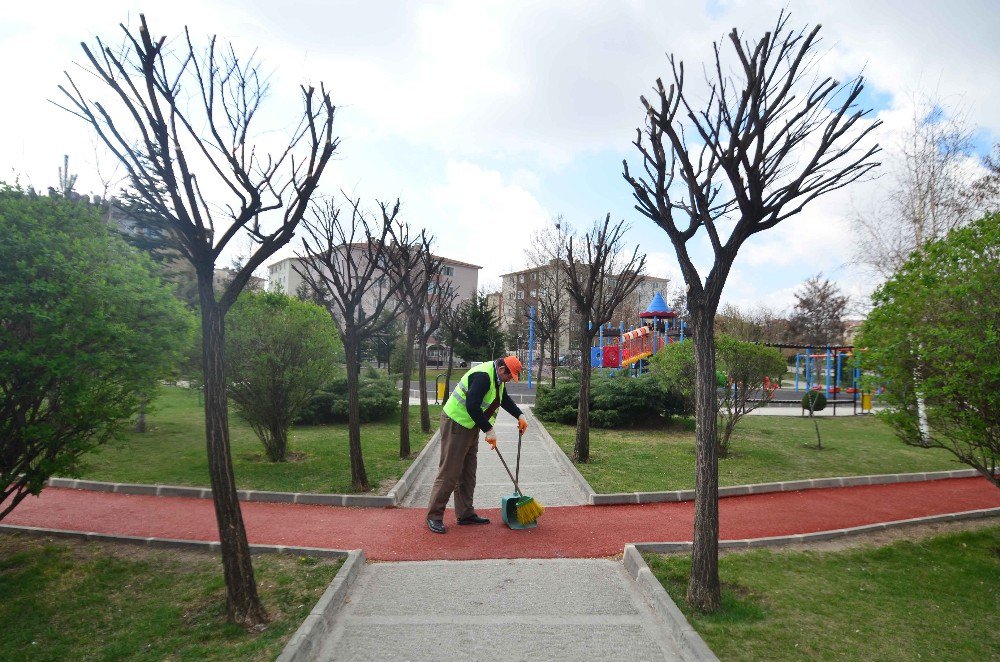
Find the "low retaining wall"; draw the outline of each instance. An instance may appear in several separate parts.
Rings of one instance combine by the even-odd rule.
[[[656,612],[663,620],[677,645],[683,660],[714,662],[718,659],[698,633],[691,625],[649,568],[636,545],[630,544],[625,546],[622,561],[627,571]]]
[[[981,475],[974,469],[901,474],[890,474],[823,478],[723,487],[719,487],[719,498],[726,497],[801,490],[908,482],[919,482],[955,478],[966,478]],[[681,490],[677,491],[621,493],[599,494],[590,491],[589,504],[596,505],[632,504],[689,501],[694,499],[695,490]]]
[[[339,609],[343,606],[347,593],[365,565],[365,556],[362,550],[353,550],[350,554],[309,615],[291,638],[277,659],[278,662],[298,662],[312,659],[319,651],[323,640],[332,629]]]

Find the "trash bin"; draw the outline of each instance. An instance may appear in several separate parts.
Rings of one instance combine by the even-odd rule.
[[[872,399],[870,393],[863,393],[861,397],[861,405],[862,411],[870,411],[872,407]]]
[[[436,404],[444,401],[446,390],[445,375],[439,375],[436,379]]]

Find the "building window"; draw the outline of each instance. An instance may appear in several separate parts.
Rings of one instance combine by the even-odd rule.
[[[524,298],[524,291],[519,291],[518,294],[517,298],[520,300],[523,300]]]
[[[446,276],[454,276],[454,267],[450,266],[445,266],[443,264],[440,270],[441,275]]]

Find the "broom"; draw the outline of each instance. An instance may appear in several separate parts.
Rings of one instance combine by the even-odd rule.
[[[493,446],[509,476],[514,484],[515,494],[519,497],[515,505],[516,516],[520,525],[525,525],[530,523],[536,521],[543,512],[544,508],[535,500],[531,496],[526,496],[520,491],[518,483],[521,446],[523,434],[519,431],[517,460],[516,463],[516,476],[510,472],[509,468],[499,450],[497,446]]]

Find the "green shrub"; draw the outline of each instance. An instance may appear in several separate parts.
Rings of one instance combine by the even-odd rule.
[[[612,377],[596,373],[591,383],[590,398],[590,425],[600,428],[607,428],[649,425],[682,413],[683,406],[679,397],[671,395],[658,379],[648,374],[635,378],[622,374]],[[561,382],[554,388],[540,386],[533,412],[542,420],[571,424],[576,423],[579,392],[579,380]]]
[[[400,393],[391,377],[367,372],[360,375],[359,392],[360,420],[364,423],[385,419],[398,410],[399,406]],[[311,400],[296,420],[296,424],[326,424],[348,421],[348,393],[346,375],[333,381],[322,388]]]
[[[809,391],[802,397],[802,408],[807,410],[810,409],[810,400],[812,412],[822,411],[827,406],[827,397],[820,391]]]

